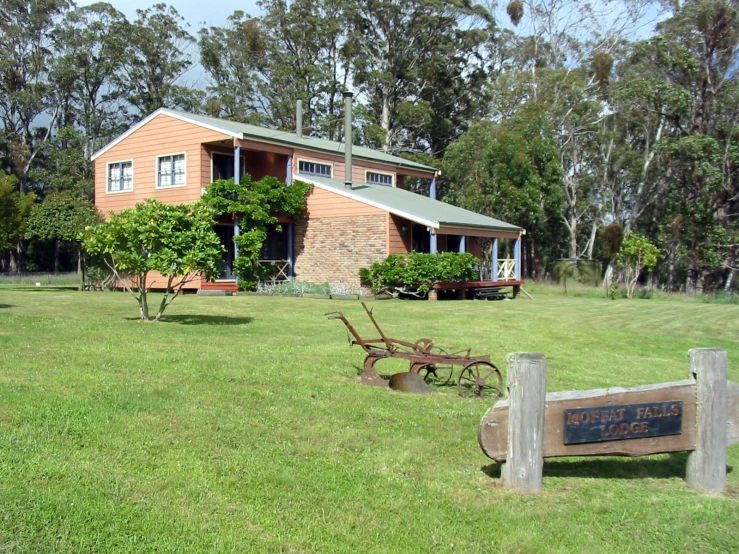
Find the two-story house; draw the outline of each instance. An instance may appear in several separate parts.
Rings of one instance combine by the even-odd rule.
[[[269,174],[290,184],[294,178],[314,184],[302,220],[283,219],[280,231],[272,229],[262,254],[265,263],[273,264],[278,276],[319,283],[344,283],[354,289],[360,289],[359,270],[394,253],[452,251],[468,251],[479,256],[486,241],[493,241],[491,268],[483,268],[489,282],[520,282],[520,227],[435,200],[435,168],[367,148],[353,146],[347,156],[344,144],[303,135],[299,124],[296,132],[285,132],[221,119],[159,108],[95,154],[95,204],[104,214],[130,207],[149,197],[168,203],[196,202],[211,182],[249,173],[255,181]],[[223,274],[216,281],[196,280],[190,285],[195,288],[236,290],[236,283],[230,267],[237,254],[232,238],[239,232],[238,221],[222,218],[214,226],[226,249]],[[431,198],[403,189],[408,177],[431,180]],[[512,241],[514,257],[506,260],[497,260],[498,240]]]

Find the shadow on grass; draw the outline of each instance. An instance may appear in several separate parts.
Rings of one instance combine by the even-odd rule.
[[[213,326],[228,325],[244,325],[252,323],[255,318],[249,317],[236,317],[224,316],[202,315],[165,315],[160,319],[160,323],[174,323],[182,325],[209,325]],[[137,318],[126,318],[129,319],[139,319]]]
[[[628,479],[651,478],[665,479],[678,477],[685,478],[688,455],[687,452],[670,453],[666,459],[616,457],[595,459],[545,460],[543,471],[544,477],[586,478],[615,479]],[[481,467],[482,472],[492,478],[501,478],[501,464],[496,463]],[[732,467],[727,465],[727,473],[731,473]]]
[[[0,309],[6,309],[15,307],[14,305],[6,304],[0,304]]]

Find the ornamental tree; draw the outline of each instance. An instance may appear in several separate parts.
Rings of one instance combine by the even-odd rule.
[[[187,284],[202,276],[210,278],[216,275],[223,262],[223,247],[213,228],[215,211],[205,204],[199,203],[188,205],[168,205],[153,199],[149,199],[131,208],[112,214],[107,222],[86,229],[83,238],[83,246],[88,253],[102,257],[113,272],[120,285],[138,301],[141,320],[150,321],[148,295],[154,284],[152,272],[157,272],[166,279],[166,287],[154,320],[159,320],[167,307],[182,291]]]
[[[660,250],[655,246],[644,236],[632,232],[623,241],[619,253],[618,264],[626,269],[626,275],[627,297],[632,298],[636,284],[642,269],[646,269],[650,270],[655,267],[660,257]]]
[[[277,214],[290,215],[299,219],[305,211],[308,193],[312,190],[312,185],[301,181],[294,181],[290,186],[274,177],[268,176],[254,182],[249,174],[244,174],[238,184],[233,179],[216,181],[210,185],[202,198],[203,202],[213,207],[219,215],[230,215],[240,223],[240,234],[233,239],[238,249],[238,256],[234,263],[233,270],[239,279],[239,287],[244,288],[254,288],[259,281],[266,279],[269,269],[258,263],[267,234],[268,226],[278,224]]]

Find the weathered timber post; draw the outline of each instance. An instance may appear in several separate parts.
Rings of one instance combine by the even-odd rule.
[[[524,493],[537,493],[542,491],[543,468],[544,424],[546,393],[546,374],[547,360],[543,354],[533,353],[516,353],[509,356],[507,383],[510,405],[508,420],[508,441],[506,461],[503,465],[501,475],[505,487]]]
[[[711,348],[690,349],[689,356],[690,364],[689,369],[691,376],[696,379],[696,401],[697,407],[695,449],[689,454],[686,475],[687,485],[696,490],[712,493],[722,493],[726,486],[727,432],[727,355],[726,350]]]

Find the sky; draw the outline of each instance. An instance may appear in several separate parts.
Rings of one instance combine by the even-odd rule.
[[[259,9],[254,0],[160,0],[175,8],[191,26],[189,30],[194,36],[202,26],[224,25],[228,16],[237,10],[241,10],[251,15],[259,15]],[[146,9],[157,3],[157,0],[105,0],[127,16],[129,20],[136,19],[136,9]],[[77,6],[85,6],[101,0],[76,0]]]

